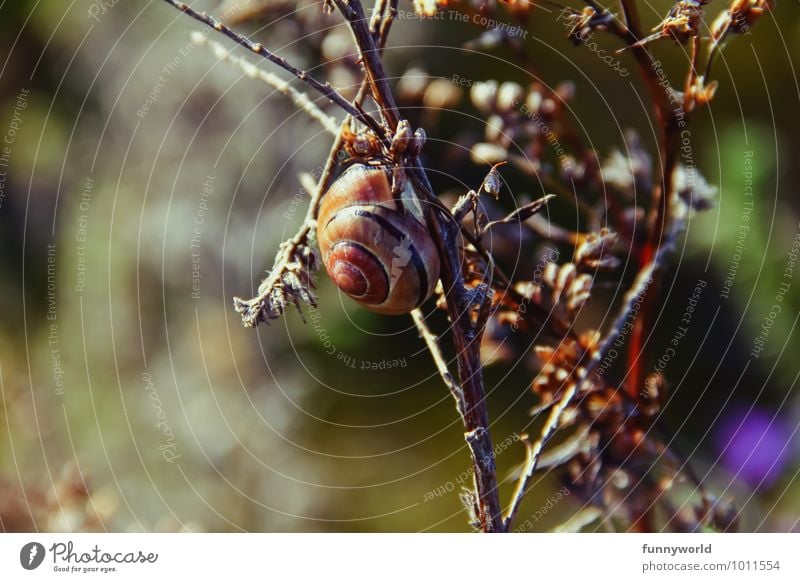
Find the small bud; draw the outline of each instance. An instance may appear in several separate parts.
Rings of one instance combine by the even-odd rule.
[[[423,98],[423,105],[428,108],[433,109],[451,109],[457,106],[461,99],[462,94],[460,88],[454,85],[449,80],[443,79],[436,79],[429,84],[424,93]]]
[[[416,102],[422,100],[424,93],[430,82],[430,78],[427,72],[419,68],[413,67],[407,70],[398,82],[397,89],[398,98],[402,101],[410,102],[411,101]]]
[[[506,113],[518,109],[522,103],[525,96],[524,90],[518,83],[512,82],[506,82],[499,86],[497,97],[497,109],[502,113]]]
[[[479,143],[472,146],[471,155],[473,162],[480,165],[485,164],[495,164],[506,160],[507,152],[503,147],[487,143]]]
[[[498,87],[498,83],[492,79],[488,81],[475,83],[471,89],[470,95],[473,105],[480,111],[486,114],[490,113],[494,110],[497,98]]]
[[[498,115],[492,115],[487,120],[485,135],[487,141],[493,143],[498,142],[503,137],[504,123],[503,119]]]

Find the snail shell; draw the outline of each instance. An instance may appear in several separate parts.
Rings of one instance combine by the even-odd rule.
[[[322,200],[317,225],[317,237],[323,262],[330,277],[341,290],[368,309],[383,314],[405,314],[419,306],[432,295],[439,276],[439,257],[434,243],[425,225],[419,202],[409,183],[400,193],[392,193],[391,169],[386,166],[371,166],[359,163],[351,166],[334,182]]]

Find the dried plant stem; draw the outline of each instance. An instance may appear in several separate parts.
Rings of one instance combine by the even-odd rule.
[[[380,107],[391,132],[386,134],[388,138],[396,128],[400,118],[394,97],[383,69],[379,50],[371,30],[367,25],[367,21],[363,8],[358,0],[333,0],[349,24],[368,78],[372,87],[372,97]]]
[[[441,203],[435,196],[419,159],[414,155],[408,159],[406,172],[422,198],[427,225],[432,234],[440,256],[442,281],[446,294],[447,310],[451,321],[458,362],[459,377],[464,403],[462,417],[465,430],[465,439],[470,448],[474,470],[475,488],[474,511],[478,527],[485,532],[503,532],[493,446],[491,440],[480,356],[480,339],[484,330],[476,328],[470,316],[472,307],[459,266],[458,240],[459,228],[448,211],[441,211]],[[368,28],[361,3],[357,0],[333,0],[350,25],[373,91],[372,96],[379,106],[392,134],[396,130],[400,116],[380,60],[380,55]]]
[[[526,460],[509,508],[503,523],[505,531],[510,531],[518,514],[524,496],[536,471],[543,449],[561,424],[561,418],[564,411],[571,405],[583,384],[594,372],[607,355],[614,342],[618,338],[636,303],[643,301],[653,283],[653,279],[668,253],[672,250],[677,231],[661,246],[653,258],[638,274],[628,293],[617,317],[579,376],[564,392],[559,401],[552,408],[536,442],[526,444]]]
[[[300,248],[308,245],[309,239],[316,227],[316,219],[322,197],[332,181],[336,165],[336,154],[342,146],[343,138],[340,130],[332,146],[325,166],[318,182],[317,188],[313,191],[304,221],[297,233],[290,239],[281,244],[272,269],[269,274],[259,285],[257,293],[253,298],[247,300],[234,296],[234,308],[242,317],[243,324],[248,327],[255,327],[259,322],[264,320],[264,310],[275,287],[280,285],[284,275],[293,258]],[[342,123],[342,129],[349,122],[349,118]]]
[[[638,11],[634,0],[621,0],[625,23],[613,17],[608,22],[609,30],[627,43],[637,62],[643,79],[651,95],[657,124],[662,129],[659,137],[660,175],[653,185],[650,208],[647,219],[648,232],[646,241],[639,255],[640,272],[647,268],[663,241],[663,236],[670,225],[670,198],[673,191],[675,170],[677,165],[680,142],[680,129],[685,122],[685,114],[672,89],[663,86],[660,81],[656,65],[646,47],[638,43],[641,39]],[[634,324],[628,348],[629,375],[628,394],[636,400],[640,387],[644,381],[645,370],[640,357],[644,347],[644,333],[650,326],[654,307],[653,298],[659,285],[655,280],[644,297],[640,315]],[[585,0],[587,4],[601,12],[606,11],[593,0]]]
[[[313,119],[320,123],[326,131],[335,136],[340,133],[340,122],[320,109],[305,93],[299,91],[293,87],[285,80],[271,72],[263,70],[243,57],[235,55],[232,50],[198,32],[193,32],[190,38],[195,45],[209,48],[215,57],[233,65],[239,69],[250,78],[259,80],[271,86],[280,93],[288,97],[298,109],[306,113]]]
[[[270,51],[260,44],[252,41],[246,37],[235,32],[218,20],[208,14],[198,12],[183,2],[176,0],[163,0],[198,21],[224,35],[238,44],[263,57],[287,71],[323,95],[350,115],[381,135],[382,129],[380,125],[373,117],[354,105],[327,83],[322,83],[304,71],[296,67],[283,58]]]
[[[438,372],[454,399],[459,414],[463,416],[464,408],[463,393],[460,387],[450,372],[445,358],[441,350],[439,343],[439,338],[428,327],[423,314],[420,309],[416,309],[410,313],[413,320],[433,359]]]

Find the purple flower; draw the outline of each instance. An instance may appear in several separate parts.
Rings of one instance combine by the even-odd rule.
[[[778,479],[786,466],[791,448],[792,432],[785,422],[771,412],[764,409],[754,408],[749,411],[743,408],[734,410],[723,419],[717,427],[715,441],[723,465],[738,478],[754,487],[769,487]]]

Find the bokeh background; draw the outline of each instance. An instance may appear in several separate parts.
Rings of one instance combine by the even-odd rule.
[[[188,39],[200,27],[160,1],[3,0],[0,8],[0,214],[0,530],[210,531],[467,531],[457,480],[469,466],[460,421],[409,318],[376,316],[343,299],[322,276],[314,326],[292,311],[269,326],[245,330],[232,307],[233,296],[250,296],[284,240],[302,220],[306,203],[296,175],[322,164],[331,139],[270,87],[247,77]],[[749,34],[733,39],[715,66],[719,96],[691,124],[691,139],[698,169],[719,190],[713,208],[693,219],[668,272],[652,355],[662,354],[699,279],[707,281],[689,332],[664,370],[673,390],[665,420],[675,444],[720,497],[736,499],[745,531],[797,531],[800,508],[798,312],[800,281],[784,277],[800,221],[797,113],[800,102],[796,65],[800,60],[800,5],[794,0],[780,0]],[[465,48],[481,28],[450,20],[398,19],[386,54],[387,70],[397,78],[412,66],[441,82],[406,113],[429,130],[428,156],[447,170],[432,176],[440,192],[459,182],[476,187],[485,171],[465,154],[485,124],[451,77],[532,82],[509,51]],[[623,80],[588,51],[570,45],[552,11],[536,11],[524,41],[546,83],[575,82],[574,115],[586,137],[603,157],[622,144],[622,130],[635,127],[653,152],[653,132],[631,56],[619,57],[634,74]],[[336,60],[351,51],[340,19],[320,17],[321,32],[304,39],[288,20],[243,26],[272,48],[348,91],[358,79]],[[492,434],[498,443],[530,427],[529,409],[535,404],[526,367],[499,363],[486,368]],[[498,456],[503,499],[508,499],[514,482],[507,478],[523,458],[522,445],[511,445]],[[552,498],[561,483],[546,477],[537,482],[520,514],[524,519]],[[687,63],[683,49],[666,42],[653,48],[676,83]],[[567,497],[536,523],[535,530],[553,529],[578,508]],[[744,243],[739,236],[749,170],[755,206]],[[542,188],[509,171],[512,195],[539,196]],[[669,2],[639,2],[644,22],[657,25]],[[749,355],[767,317],[770,332],[760,358]],[[735,255],[741,256],[728,299],[720,297]],[[782,283],[792,283],[775,318],[769,316]],[[445,320],[434,313],[430,324],[443,330]],[[597,41],[616,50],[615,41],[597,34]],[[714,0],[706,10],[715,15],[724,5]],[[215,1],[196,5],[217,10]]]

